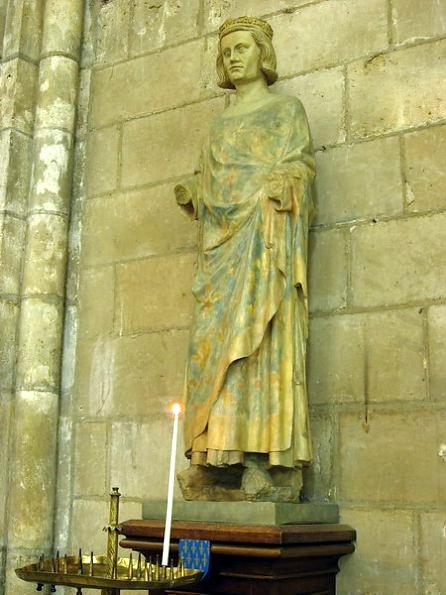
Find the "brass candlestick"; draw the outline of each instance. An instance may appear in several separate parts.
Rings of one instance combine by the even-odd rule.
[[[203,571],[185,569],[181,560],[178,566],[174,566],[172,559],[170,567],[161,567],[158,554],[154,564],[151,558],[147,561],[142,561],[140,552],[136,561],[130,553],[130,558],[118,558],[119,518],[119,502],[120,494],[118,488],[112,488],[110,503],[109,523],[104,529],[107,533],[107,556],[95,556],[92,551],[89,556],[83,556],[80,548],[77,556],[64,556],[60,558],[59,552],[52,558],[46,560],[42,554],[37,563],[16,570],[16,574],[25,581],[37,583],[37,590],[42,591],[43,585],[49,584],[53,593],[57,584],[77,588],[76,594],[81,595],[83,588],[102,590],[102,595],[119,595],[122,590],[142,590],[159,592],[169,589],[174,589],[199,582],[203,576]]]
[[[119,492],[119,488],[113,487],[110,496],[109,524],[103,529],[108,532],[107,547],[107,567],[108,575],[113,579],[117,578],[118,541],[119,529],[119,499],[121,495]]]

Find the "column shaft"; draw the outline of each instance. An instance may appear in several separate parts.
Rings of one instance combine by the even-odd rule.
[[[43,25],[32,154],[32,172],[26,221],[25,251],[21,289],[21,306],[18,334],[18,350],[11,449],[7,541],[6,595],[16,592],[29,593],[24,582],[18,587],[13,568],[33,558],[40,552],[50,553],[52,548],[55,498],[57,442],[67,249],[67,239],[71,193],[72,163],[79,70],[79,61],[84,0],[46,0],[44,4]]]

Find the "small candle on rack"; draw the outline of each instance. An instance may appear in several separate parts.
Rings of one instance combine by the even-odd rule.
[[[170,541],[172,517],[174,484],[175,474],[175,464],[177,444],[179,414],[181,411],[181,405],[175,402],[171,410],[174,415],[174,422],[172,438],[172,442],[170,463],[168,489],[166,517],[162,557],[162,566],[167,566],[169,557]]]

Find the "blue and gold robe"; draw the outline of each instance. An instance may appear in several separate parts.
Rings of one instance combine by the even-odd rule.
[[[224,465],[244,462],[244,453],[265,453],[271,465],[297,466],[311,461],[311,449],[306,388],[305,361],[308,319],[306,274],[308,227],[312,211],[312,186],[314,167],[309,129],[303,107],[298,99],[271,94],[269,100],[259,108],[242,115],[222,115],[214,120],[202,151],[200,170],[190,184],[187,198],[178,202],[199,221],[199,244],[197,270],[192,290],[196,301],[190,338],[185,389],[185,439],[186,453],[194,464]],[[283,189],[275,196],[268,195],[268,181],[270,174],[280,174]]]

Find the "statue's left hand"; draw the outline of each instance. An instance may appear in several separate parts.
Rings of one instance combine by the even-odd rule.
[[[302,179],[298,176],[291,173],[276,170],[269,173],[266,179],[265,186],[265,191],[269,199],[273,200],[276,211],[290,211],[296,208],[302,198],[304,191],[304,187]]]
[[[269,198],[273,199],[278,200],[283,196],[285,189],[285,184],[286,184],[284,175],[281,173],[273,171],[274,172],[269,173],[266,182],[265,190]]]

